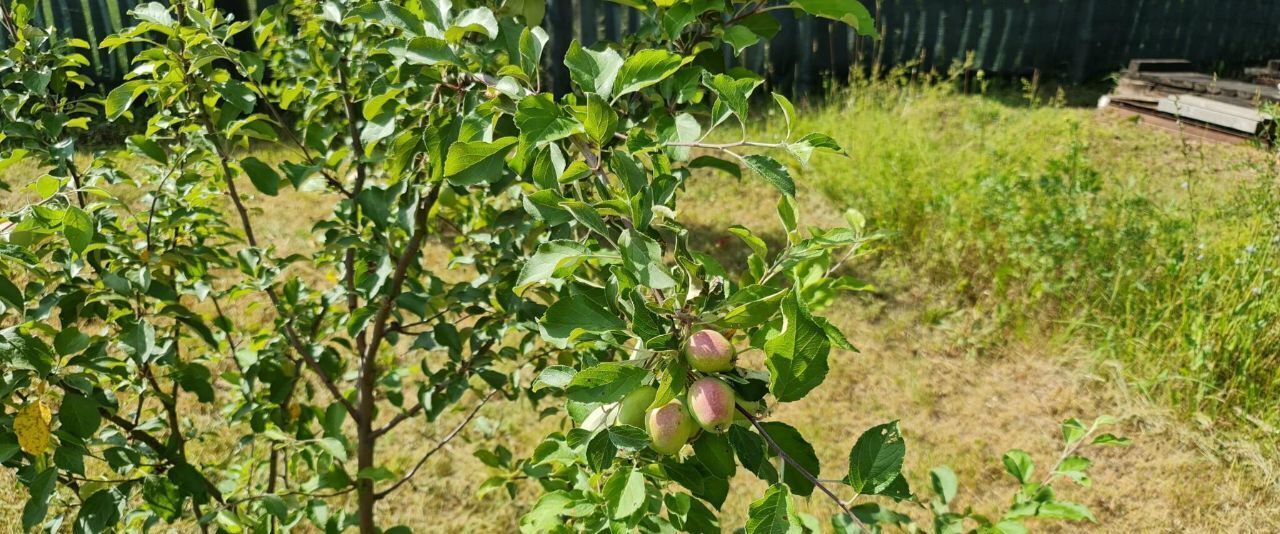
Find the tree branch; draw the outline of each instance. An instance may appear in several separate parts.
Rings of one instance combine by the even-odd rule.
[[[391,486],[375,495],[376,499],[382,499],[410,480],[431,457],[459,434],[475,417],[483,406],[501,390],[495,388],[488,393],[472,410],[461,423],[456,426],[440,441],[431,450],[427,451],[411,470],[403,477]]]
[[[350,415],[358,420],[359,414],[353,404],[341,393],[336,384],[310,352],[297,333],[289,320],[285,319],[283,323],[286,337],[290,343],[321,381],[334,398],[344,406]],[[247,209],[239,196],[225,150],[221,146],[215,145],[227,191],[238,215],[248,243],[251,247],[260,248]],[[263,289],[277,313],[282,309],[282,302],[272,286]],[[205,122],[210,134],[216,130],[206,115]]]
[[[798,463],[775,442],[754,415],[740,405],[735,405],[736,409],[749,421],[783,460],[818,488],[840,507],[843,513],[852,520],[854,524],[863,527],[863,523],[858,519],[839,497],[820,480]]]
[[[418,258],[418,254],[428,232],[427,223],[428,214],[435,204],[443,184],[437,184],[426,196],[420,199],[415,215],[414,232],[398,260],[385,298],[373,320],[373,329],[365,357],[370,361],[376,354],[378,348],[386,334],[389,317],[395,306],[395,301],[401,292],[407,276],[408,269]]]
[[[389,432],[401,423],[408,419],[413,417],[422,412],[425,408],[421,401],[408,410],[400,412],[384,425],[372,433],[375,438],[379,437]],[[460,379],[465,380],[469,378],[470,368],[472,362],[480,355],[488,353],[495,341],[489,340],[477,350],[473,350],[470,358],[464,362],[459,370]],[[439,382],[433,385],[433,390],[436,392],[442,391],[449,386],[450,382]]]

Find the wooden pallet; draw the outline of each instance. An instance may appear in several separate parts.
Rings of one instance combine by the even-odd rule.
[[[1159,112],[1142,104],[1122,99],[1110,99],[1101,109],[1102,113],[1131,118],[1136,122],[1197,140],[1233,144],[1249,143],[1253,138],[1240,132],[1219,128],[1215,126],[1190,119],[1173,117]]]
[[[1269,60],[1267,65],[1262,67],[1246,68],[1245,73],[1252,83],[1270,86],[1280,87],[1280,60]]]
[[[1173,130],[1205,140],[1238,142],[1272,132],[1275,124],[1274,116],[1258,111],[1259,102],[1280,103],[1280,87],[1219,78],[1195,71],[1189,62],[1178,59],[1132,60],[1113,93],[1103,98],[1099,107],[1109,107],[1130,115],[1142,115],[1142,122],[1164,129]],[[1266,68],[1280,67],[1280,62],[1274,62]]]

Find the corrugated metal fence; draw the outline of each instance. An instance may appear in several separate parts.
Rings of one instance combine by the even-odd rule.
[[[845,80],[856,64],[890,66],[918,60],[925,67],[943,70],[972,51],[976,67],[992,72],[1024,75],[1036,71],[1078,82],[1098,78],[1121,68],[1132,57],[1181,57],[1209,67],[1246,65],[1280,57],[1280,0],[863,0],[875,15],[883,37],[879,42],[857,36],[845,25],[805,18],[797,21],[787,10],[773,12],[782,28],[766,47],[754,47],[730,61],[767,74],[773,88],[806,93],[828,79]],[[553,88],[562,88],[568,76],[559,60],[573,37],[589,44],[599,39],[617,40],[640,22],[633,9],[602,0],[549,0],[545,26],[552,38],[548,54]],[[132,23],[127,11],[146,0],[47,0],[41,3],[39,18],[92,43]],[[108,82],[119,79],[127,69],[127,58],[137,50],[120,50],[112,54],[94,49],[91,55],[98,78]],[[244,18],[277,0],[218,0],[221,7]]]

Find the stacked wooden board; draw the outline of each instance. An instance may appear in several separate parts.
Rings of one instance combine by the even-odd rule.
[[[1280,87],[1280,60],[1269,60],[1265,67],[1245,68],[1246,75],[1250,77],[1252,82],[1261,85],[1266,85]]]
[[[1180,132],[1198,138],[1221,141],[1238,141],[1270,137],[1275,125],[1274,117],[1261,109],[1271,104],[1280,106],[1280,88],[1275,85],[1223,79],[1196,71],[1188,61],[1173,59],[1144,59],[1132,61],[1120,79],[1114,92],[1100,99],[1099,107],[1141,117],[1144,123]],[[1280,66],[1280,62],[1271,62],[1267,67]]]

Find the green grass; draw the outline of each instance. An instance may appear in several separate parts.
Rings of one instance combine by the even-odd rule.
[[[822,107],[802,114],[802,130],[831,132],[853,159],[815,158],[797,179],[818,187],[837,204],[859,208],[888,239],[882,267],[905,270],[907,280],[943,288],[921,320],[952,326],[958,350],[974,354],[1003,346],[1011,337],[1026,340],[1043,336],[1082,337],[1104,358],[1122,361],[1130,380],[1148,393],[1194,413],[1223,416],[1266,428],[1280,418],[1280,235],[1280,200],[1276,156],[1260,148],[1196,144],[1087,109],[956,94],[947,84],[920,85],[880,82],[861,84]]]

